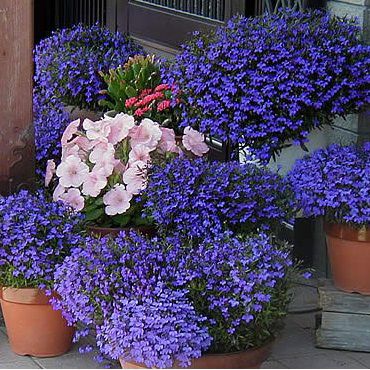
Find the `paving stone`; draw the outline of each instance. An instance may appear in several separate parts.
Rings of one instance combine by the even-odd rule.
[[[7,337],[1,329],[0,334],[0,369],[14,368],[23,369],[29,368],[36,369],[40,368],[40,366],[34,362],[32,358],[28,356],[21,356],[17,355],[11,351],[8,341]]]
[[[288,319],[290,320],[301,328],[310,331],[314,329],[315,329],[315,315],[320,312],[314,312],[310,313],[306,313],[294,314],[289,315]]]
[[[360,369],[367,368],[359,362],[353,359],[348,356],[342,354],[340,355],[330,356],[326,354],[316,354],[314,355],[306,355],[298,356],[287,359],[283,359],[279,361],[288,368],[308,369],[354,369],[352,368]]]
[[[370,353],[358,352],[343,352],[348,356],[354,359],[359,362],[367,368],[370,368]]]
[[[69,353],[64,355],[56,357],[50,358],[33,358],[34,360],[41,368],[48,369],[101,369],[105,368],[104,364],[100,364],[96,362],[93,358],[95,354],[93,353],[85,354],[73,353]],[[113,368],[119,368],[118,366]]]
[[[274,344],[271,356],[272,359],[277,359],[293,357],[300,355],[308,354],[313,352],[317,349],[314,346],[314,338],[306,331],[298,326],[295,322],[288,318],[288,319],[282,332],[276,340]]]
[[[268,360],[264,362],[261,367],[263,369],[284,369],[287,367],[278,361],[274,360]]]

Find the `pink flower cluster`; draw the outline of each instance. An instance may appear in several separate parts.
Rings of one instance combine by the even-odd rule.
[[[129,111],[132,114],[137,118],[141,118],[146,113],[162,112],[171,108],[171,101],[168,97],[168,95],[172,95],[172,89],[170,85],[166,84],[162,84],[153,89],[145,89],[141,91],[138,97],[133,97],[126,100],[125,106]]]
[[[45,180],[45,187],[49,185],[55,173],[58,178],[58,184],[54,190],[53,197],[55,201],[61,200],[67,203],[77,210],[82,211],[85,206],[87,198],[102,198],[106,214],[110,216],[125,213],[130,207],[130,203],[134,196],[146,188],[148,180],[148,171],[154,158],[166,157],[170,153],[180,156],[184,154],[176,141],[174,130],[161,127],[158,123],[146,118],[137,124],[133,116],[122,113],[113,118],[107,117],[95,122],[85,118],[82,124],[77,120],[70,123],[62,136],[62,155],[61,162],[57,167],[52,160],[48,161]],[[190,151],[197,156],[201,156],[207,152],[208,148],[204,141],[204,135],[188,127],[183,138],[183,147]]]

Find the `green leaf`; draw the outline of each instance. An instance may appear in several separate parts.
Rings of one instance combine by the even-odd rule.
[[[103,215],[104,213],[104,209],[100,208],[93,210],[89,212],[86,212],[86,220],[89,221],[93,221],[97,219]]]
[[[125,92],[127,95],[127,96],[131,97],[135,97],[137,94],[136,90],[131,86],[127,86],[125,90]]]
[[[130,215],[124,214],[120,215],[117,215],[112,217],[112,219],[117,225],[121,227],[125,227],[130,221],[131,219]]]

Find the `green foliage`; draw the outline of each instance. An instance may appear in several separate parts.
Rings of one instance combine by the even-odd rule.
[[[107,99],[100,100],[99,104],[104,107],[117,112],[126,112],[125,103],[127,99],[138,96],[140,92],[146,89],[153,89],[161,83],[160,70],[159,64],[155,60],[155,55],[143,57],[145,56],[138,55],[130,59],[123,67],[121,66],[115,69],[110,69],[108,73],[100,72],[101,76],[107,85],[107,89],[100,92],[108,97]]]

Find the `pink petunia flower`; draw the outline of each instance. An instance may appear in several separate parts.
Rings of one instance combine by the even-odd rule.
[[[130,207],[130,200],[132,199],[132,195],[125,189],[124,185],[118,185],[112,189],[103,196],[103,201],[106,206],[105,209],[105,214],[110,215],[122,214],[127,211]]]
[[[102,119],[98,121],[93,121],[87,118],[83,121],[83,127],[86,131],[86,135],[88,139],[93,140],[107,138],[110,132],[110,127],[109,122],[112,118],[106,119]]]
[[[80,119],[76,119],[78,120],[73,121],[68,125],[63,133],[61,140],[62,147],[63,146],[67,144],[69,140],[71,140],[73,136],[77,133],[79,125],[80,125]]]
[[[82,193],[87,196],[97,197],[100,193],[102,189],[104,189],[107,184],[107,179],[104,174],[105,173],[101,170],[99,171],[93,171],[89,173],[83,185],[82,189]]]
[[[201,157],[202,156],[209,151],[209,148],[204,141],[204,135],[188,126],[184,130],[184,134],[182,142],[185,148],[190,151],[197,156]]]
[[[172,151],[176,147],[176,140],[175,133],[173,129],[165,128],[161,127],[162,135],[158,146],[161,152],[165,152]]]
[[[123,173],[122,178],[123,182],[126,184],[126,188],[128,192],[134,195],[138,194],[146,188],[147,178],[147,164],[140,161],[138,161],[131,164],[129,168]]]
[[[139,126],[135,126],[135,127],[131,129],[130,133],[131,141],[130,140],[131,148],[141,144],[149,148],[150,151],[155,150],[162,136],[162,132],[159,127],[158,123],[152,121],[152,120],[146,118],[142,120]]]
[[[111,144],[115,145],[120,142],[128,136],[130,129],[135,126],[135,122],[134,117],[123,113],[119,113],[121,114],[116,115],[113,119],[109,120],[110,132],[108,136],[108,140]]]
[[[104,175],[105,177],[109,177],[113,172],[114,168],[116,167],[119,162],[120,161],[114,158],[114,154],[110,153],[107,153],[100,157],[93,168],[93,171],[97,172],[101,171]]]
[[[81,194],[79,189],[74,188],[70,188],[65,194],[60,197],[63,201],[74,209],[74,210],[79,211],[83,210],[84,206],[84,199]]]
[[[47,163],[45,177],[45,187],[48,187],[56,171],[56,165],[54,161],[55,160],[48,160]]]
[[[94,148],[90,154],[89,157],[90,162],[95,163],[100,162],[103,157],[106,156],[114,157],[115,150],[113,144],[106,142],[102,141],[104,142],[100,142],[94,146]]]
[[[146,163],[150,161],[150,149],[147,147],[141,144],[139,144],[132,148],[132,149],[129,153],[129,164],[139,161]]]
[[[78,187],[84,182],[89,171],[89,167],[84,163],[77,156],[70,155],[57,167],[56,173],[59,178],[59,182],[62,186],[67,188],[70,187]]]
[[[56,202],[62,199],[63,194],[65,194],[65,190],[66,190],[62,185],[58,184],[55,189],[53,193],[53,201]]]

